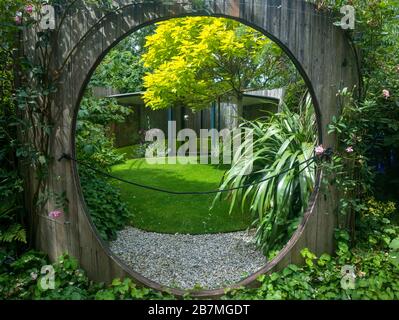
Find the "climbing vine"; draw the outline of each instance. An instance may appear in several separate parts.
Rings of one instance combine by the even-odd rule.
[[[395,0],[391,1],[384,0],[376,1],[355,0],[353,1],[315,1],[319,10],[334,10],[338,12],[342,5],[351,5],[355,8],[356,18],[355,30],[348,30],[348,37],[356,47],[359,62],[360,87],[353,89],[345,88],[337,93],[339,97],[339,108],[343,111],[339,117],[334,117],[329,127],[329,133],[336,135],[338,149],[332,163],[324,168],[328,174],[327,184],[333,184],[337,186],[341,195],[339,206],[339,212],[349,224],[350,232],[353,241],[355,236],[355,221],[365,206],[365,199],[373,194],[387,200],[398,198],[397,189],[399,145],[399,41],[399,1]]]
[[[59,82],[70,60],[80,45],[87,37],[93,31],[110,16],[130,6],[136,5],[140,1],[135,1],[125,5],[118,5],[109,0],[96,1],[90,0],[74,0],[67,3],[57,0],[47,1],[44,9],[41,1],[22,1],[17,2],[11,1],[4,1],[4,24],[15,38],[9,51],[16,56],[13,64],[17,83],[14,90],[13,104],[15,104],[17,127],[15,134],[18,138],[18,145],[13,145],[15,153],[23,165],[21,170],[26,174],[28,167],[34,167],[35,177],[29,178],[29,188],[32,192],[33,204],[29,209],[30,242],[33,242],[34,231],[37,227],[38,217],[51,202],[57,204],[57,212],[67,211],[67,199],[61,195],[55,194],[48,189],[49,168],[56,159],[56,155],[51,153],[53,137],[57,130],[54,126],[56,120],[63,112],[62,108],[55,103]],[[102,12],[102,16],[94,23],[68,53],[63,61],[57,65],[54,58],[59,40],[59,34],[69,15],[75,14],[83,6],[89,6],[98,11]],[[194,10],[202,8],[202,1],[194,1],[190,8]],[[34,48],[29,55],[23,51],[25,46]],[[48,14],[53,12],[56,17],[55,23],[51,20],[55,18]],[[24,43],[29,34],[30,43]]]

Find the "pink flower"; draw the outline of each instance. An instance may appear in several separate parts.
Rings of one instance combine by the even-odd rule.
[[[320,156],[321,155],[325,152],[325,151],[324,147],[321,145],[320,145],[316,147],[315,150],[316,155]]]
[[[51,211],[49,214],[49,217],[53,219],[57,219],[58,218],[62,215],[62,211],[56,210],[55,211]]]
[[[22,22],[22,16],[19,11],[18,13],[17,11],[17,13],[14,19],[16,24],[20,25]]]
[[[390,96],[390,92],[388,90],[384,89],[382,93],[383,93],[383,95],[387,100]]]
[[[353,153],[354,151],[353,147],[351,146],[350,146],[345,149],[347,153]]]
[[[31,5],[27,5],[25,8],[26,13],[31,14],[32,14],[33,10],[33,6]]]

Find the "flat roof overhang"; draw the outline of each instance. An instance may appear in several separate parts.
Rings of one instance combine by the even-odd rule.
[[[278,98],[255,94],[256,93],[245,93],[243,99],[243,106],[249,106],[265,104],[274,104],[278,105],[280,101]],[[128,105],[143,105],[145,104],[142,98],[143,92],[137,92],[133,93],[115,94],[106,97],[109,98],[113,98],[117,100],[119,104]]]

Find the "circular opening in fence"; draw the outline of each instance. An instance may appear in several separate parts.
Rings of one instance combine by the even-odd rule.
[[[166,287],[188,290],[193,289],[210,290],[255,280],[256,276],[272,266],[298,238],[315,198],[315,187],[318,183],[313,153],[315,145],[321,141],[317,105],[310,82],[300,65],[278,40],[236,20],[223,17],[191,16],[165,20],[137,29],[107,51],[94,70],[83,91],[76,122],[74,160],[77,164],[82,194],[92,223],[111,254],[140,276],[140,281],[155,288]]]

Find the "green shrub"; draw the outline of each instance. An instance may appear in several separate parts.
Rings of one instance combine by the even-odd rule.
[[[119,123],[124,121],[126,116],[130,114],[130,109],[116,104],[114,100],[110,99],[99,99],[94,97],[89,89],[81,103],[78,118],[76,132],[76,144],[78,159],[84,161],[97,169],[108,170],[111,166],[122,162],[124,158],[123,155],[119,154],[114,147],[114,138],[111,133],[109,127],[110,123],[115,122]]]
[[[121,198],[120,191],[115,187],[106,179],[89,170],[80,170],[80,177],[82,189],[85,201],[88,207],[91,219],[96,227],[99,234],[104,240],[114,240],[116,237],[116,232],[126,226],[129,222],[130,215],[126,205]]]
[[[91,294],[87,289],[91,286],[95,288],[94,284],[89,281],[83,270],[79,269],[75,259],[66,255],[61,256],[57,262],[52,265],[55,272],[55,288],[46,290],[41,287],[41,278],[45,273],[41,274],[43,266],[49,265],[45,255],[34,251],[29,251],[14,261],[12,257],[7,257],[3,252],[3,269],[0,275],[0,299],[37,299],[56,300],[60,299],[65,300],[79,300],[89,298]]]
[[[325,255],[315,259],[312,266],[306,265],[302,266],[290,265],[280,272],[265,276],[260,276],[261,286],[257,289],[248,289],[232,290],[223,298],[236,299],[287,300],[307,300],[311,299],[324,300],[346,300],[350,299],[357,300],[361,299],[368,300],[399,300],[399,283],[397,280],[399,276],[399,269],[392,264],[385,252],[375,251],[353,251],[350,257],[341,263],[337,257],[335,258]],[[354,289],[344,289],[341,283],[343,279],[342,269],[345,265],[354,267],[356,277]]]
[[[257,231],[257,243],[263,250],[265,254],[280,247],[296,229],[307,207],[310,195],[314,187],[315,171],[315,165],[300,164],[307,160],[312,158],[316,139],[314,127],[316,116],[309,96],[300,107],[301,113],[291,112],[286,105],[281,112],[264,119],[253,121],[247,121],[242,124],[243,129],[253,129],[253,157],[246,154],[244,142],[239,156],[234,159],[231,169],[226,172],[220,190],[245,185],[251,186],[233,191],[227,196],[231,202],[230,210],[236,207],[251,212]],[[252,174],[246,175],[247,168],[251,166],[251,162],[253,167]],[[283,172],[280,176],[275,176],[281,172]],[[218,194],[216,200],[222,195]],[[269,176],[273,178],[266,180]]]
[[[109,171],[111,166],[123,162],[124,158],[123,154],[118,153],[113,144],[113,137],[110,135],[108,126],[110,122],[123,122],[125,118],[130,112],[128,108],[116,104],[115,101],[107,99],[98,99],[94,97],[89,89],[85,97],[82,102],[77,125],[77,135],[76,142],[78,159],[86,164],[84,165],[79,165],[79,174],[84,198],[89,210],[90,216],[100,235],[105,240],[113,240],[116,236],[116,232],[124,227],[129,221],[129,213],[125,204],[121,199],[119,190],[110,183],[109,179],[94,172],[90,167],[98,170]]]
[[[23,122],[17,116],[15,98],[15,63],[14,58],[16,55],[15,50],[18,46],[18,27],[10,22],[15,12],[24,2],[20,0],[13,1],[8,0],[0,2],[0,24],[1,22],[0,35],[1,40],[0,47],[0,247],[12,248],[18,251],[26,242],[26,234],[23,222],[24,220],[24,214],[21,201],[23,198],[23,183],[18,171],[18,159],[22,162],[27,155],[27,146],[18,141],[18,130],[23,131]]]
[[[399,266],[392,258],[391,252],[398,249],[399,235],[396,224],[390,226],[396,230],[392,237],[396,237],[387,245],[383,237],[386,224],[374,224],[378,242],[367,242],[367,230],[361,227],[357,238],[358,242],[351,248],[348,232],[341,230],[336,231],[337,248],[335,256],[325,254],[318,257],[307,249],[303,249],[301,253],[305,263],[301,266],[290,265],[283,270],[272,274],[259,276],[260,288],[244,288],[228,290],[222,299],[250,300],[255,299],[279,300],[320,299],[335,300],[346,299],[377,299],[381,300],[394,299],[399,299]],[[110,285],[98,284],[89,281],[83,270],[79,269],[77,261],[68,255],[61,256],[56,263],[52,263],[55,273],[55,289],[43,290],[40,285],[41,268],[49,264],[44,254],[30,251],[18,258],[8,255],[0,250],[0,299],[66,299],[73,300],[86,299],[109,300],[132,299],[174,299],[173,295],[161,293],[147,288],[139,288],[129,279],[115,279]],[[392,203],[383,203],[370,199],[365,207],[363,215],[359,219],[358,224],[366,226],[377,217],[381,219],[394,214]],[[354,277],[354,287],[343,287],[343,267],[352,268]],[[190,295],[186,295],[185,299],[190,299]]]
[[[116,279],[108,287],[102,283],[95,283],[89,280],[83,270],[79,268],[77,260],[67,254],[60,256],[55,263],[50,264],[44,254],[33,251],[29,251],[17,258],[8,255],[4,252],[0,252],[0,299],[15,300],[89,300],[97,299],[101,300],[128,299],[172,299],[173,297],[169,295],[160,293],[147,288],[139,288],[129,279],[122,280]],[[44,266],[51,266],[54,270],[54,289],[42,287],[41,280],[45,273],[41,271]]]
[[[95,295],[95,300],[132,300],[151,299],[155,299],[159,300],[162,299],[166,299],[171,300],[176,298],[171,295],[161,293],[148,288],[140,288],[135,285],[131,279],[126,278],[122,280],[120,279],[114,279],[110,286],[98,291]]]
[[[399,227],[392,223],[388,224],[383,220],[395,213],[395,208],[391,202],[383,203],[371,199],[366,203],[364,211],[358,222],[359,230],[356,245],[351,249],[349,233],[342,230],[337,230],[336,235],[337,245],[335,257],[324,254],[318,257],[307,249],[303,249],[301,253],[305,263],[303,266],[290,265],[281,271],[270,275],[264,275],[259,278],[261,288],[253,289],[246,289],[232,290],[223,298],[242,299],[267,299],[273,300],[280,299],[287,300],[318,299],[339,300],[343,299],[386,300],[399,300],[399,266],[398,262],[399,236]],[[354,277],[354,287],[343,287],[343,278],[347,274],[343,272],[343,266],[345,270],[352,269]],[[388,233],[392,240],[386,239]],[[388,232],[387,228],[392,228]]]
[[[358,218],[357,231],[357,235],[358,241],[366,246],[371,246],[383,249],[387,249],[393,240],[399,236],[399,226],[395,225],[393,221],[397,213],[395,203],[391,202],[382,202],[378,201],[373,198],[369,198],[364,204],[365,209],[360,212],[360,217]]]
[[[3,244],[7,244],[7,246],[13,245],[15,247],[15,243],[26,243],[26,233],[21,223],[21,220],[19,216],[19,196],[23,190],[22,181],[18,174],[18,172],[13,170],[7,171],[0,168],[0,242],[0,246]]]

